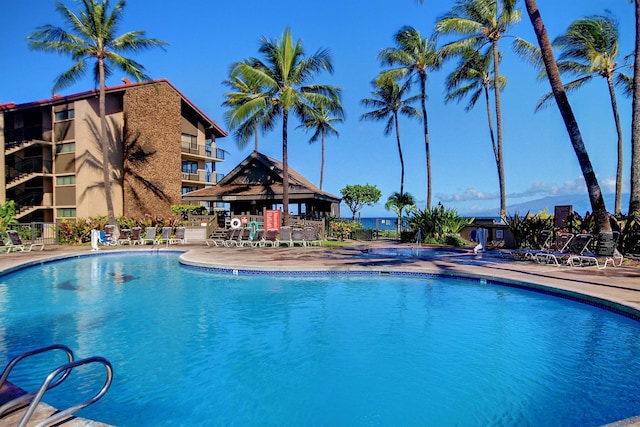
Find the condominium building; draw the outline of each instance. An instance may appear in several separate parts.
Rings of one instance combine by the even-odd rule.
[[[216,164],[224,160],[225,151],[217,147],[217,140],[228,134],[165,79],[133,84],[124,78],[122,85],[106,88],[106,110],[109,151],[108,165],[104,164],[100,138],[99,100],[97,90],[21,104],[10,103],[0,104],[0,165],[5,172],[0,179],[0,202],[15,200],[19,222],[47,221],[107,215],[103,173],[106,166],[110,174],[112,197],[116,216],[140,217],[146,214],[169,216],[171,205],[180,204],[183,194],[213,185],[217,182]]]

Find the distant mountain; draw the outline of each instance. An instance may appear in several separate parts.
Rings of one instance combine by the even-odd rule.
[[[521,203],[511,205],[507,204],[507,211],[508,215],[512,215],[516,213],[523,215],[528,212],[535,213],[542,211],[546,208],[548,212],[552,214],[555,206],[562,205],[572,205],[573,211],[583,215],[588,211],[591,212],[591,206],[587,194],[574,194],[572,195],[550,196]],[[499,208],[478,212],[471,214],[467,213],[462,215],[468,215],[476,217],[495,217],[499,216]],[[615,194],[604,194],[606,208],[611,212],[613,211]],[[622,193],[622,210],[624,214],[629,201],[629,194]]]

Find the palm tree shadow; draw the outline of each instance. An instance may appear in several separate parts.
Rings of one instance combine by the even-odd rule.
[[[124,129],[116,123],[115,119],[109,118],[111,123],[107,128],[107,136],[109,147],[109,168],[112,181],[117,183],[122,187],[126,181],[137,182],[160,199],[167,202],[171,201],[170,197],[157,184],[150,181],[138,173],[141,166],[151,161],[156,152],[155,150],[146,150],[139,142],[140,132],[130,133],[126,124],[127,119],[125,113],[124,124]],[[77,173],[86,167],[95,172],[103,171],[104,163],[102,159],[95,156],[93,152],[87,150],[77,157],[78,164]],[[93,137],[93,143],[97,153],[101,153],[100,136],[100,131],[97,125],[92,120],[84,119]],[[87,186],[78,199],[82,201],[92,192],[98,190],[104,191],[105,183],[101,181]],[[143,208],[143,195],[130,184],[128,188],[139,208]],[[115,136],[113,130],[119,130]]]

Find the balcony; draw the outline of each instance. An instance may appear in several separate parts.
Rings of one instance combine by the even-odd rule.
[[[195,173],[191,172],[182,172],[182,181],[187,181],[201,183],[205,184],[209,184],[213,183],[212,178],[212,173],[203,169],[198,169]]]
[[[225,157],[226,151],[221,149],[215,148],[215,157],[211,146],[207,144],[202,144],[188,143],[183,141],[181,145],[181,150],[183,154],[187,154],[187,157],[202,158],[209,160],[216,161],[223,161]]]
[[[31,126],[15,129],[5,131],[5,154],[9,154],[9,151],[14,152],[36,143],[51,145],[52,129],[45,129],[41,126]]]
[[[40,158],[29,158],[21,161],[12,166],[7,166],[5,178],[6,182],[6,187],[7,189],[15,187],[32,179],[39,176],[48,176],[52,174],[52,162],[43,160]]]

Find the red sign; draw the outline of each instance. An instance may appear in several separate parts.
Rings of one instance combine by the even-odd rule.
[[[281,220],[281,210],[265,210],[265,230],[276,229],[280,232]]]

